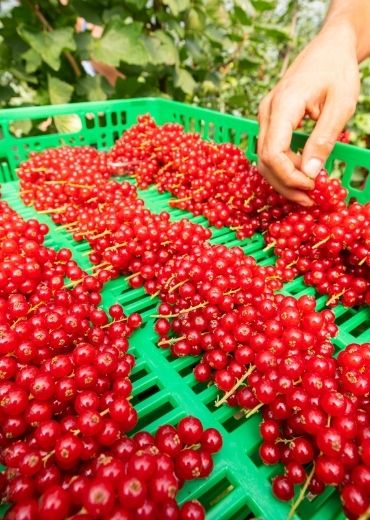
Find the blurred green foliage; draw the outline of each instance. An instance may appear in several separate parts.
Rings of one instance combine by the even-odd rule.
[[[1,3],[0,14],[0,106],[4,107],[150,96],[167,96],[175,99],[250,117],[256,115],[259,101],[276,82],[297,53],[319,29],[329,0],[99,0],[6,0]],[[367,146],[367,136],[370,132],[370,65],[366,63],[362,66],[363,86],[359,109],[350,126],[354,141]],[[103,63],[111,67],[106,74],[96,73],[91,76],[91,61]],[[31,125],[24,122],[15,132],[22,133],[31,131]],[[96,34],[93,25],[102,27],[102,34]],[[85,27],[81,32],[81,18],[85,19]],[[108,81],[112,74],[116,81]]]
[[[55,102],[89,100],[138,96],[167,96],[183,101],[190,101],[221,110],[238,111],[248,115],[255,114],[259,99],[277,79],[287,54],[289,60],[316,30],[322,16],[324,2],[260,0],[140,0],[72,0],[61,2],[57,0],[20,0],[0,13],[0,52],[1,104],[6,106]],[[80,63],[87,60],[96,60],[117,68],[121,74],[113,88],[102,75],[89,76]],[[94,37],[91,28],[82,32],[75,31],[78,17],[105,28],[101,37]],[[316,4],[317,15],[312,17],[312,4]]]

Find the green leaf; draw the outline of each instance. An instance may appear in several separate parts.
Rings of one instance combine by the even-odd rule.
[[[271,24],[256,24],[255,27],[256,32],[263,33],[264,37],[268,36],[279,42],[286,41],[290,39],[289,31],[286,28]]]
[[[54,77],[48,75],[48,88],[50,100],[53,105],[58,105],[62,103],[68,103],[71,99],[74,88],[66,82]],[[80,118],[76,115],[70,115],[66,116],[54,116],[54,123],[58,131],[62,133],[78,132],[82,126]]]
[[[206,36],[211,40],[212,44],[214,44],[220,47],[224,44],[224,40],[225,36],[224,32],[222,28],[218,26],[208,26],[205,32]]]
[[[28,43],[32,49],[40,55],[43,61],[44,61],[54,70],[59,70],[60,66],[60,55],[64,50],[68,50],[72,51],[76,49],[76,45],[73,36],[73,29],[69,27],[54,30],[50,32],[43,32],[35,33],[27,30],[23,27],[18,27],[18,33],[22,39]]]
[[[126,79],[118,78],[116,84],[116,94],[120,97],[126,98],[128,97],[132,97],[136,96],[138,91],[141,89],[143,84],[139,82],[137,77],[130,77]]]
[[[186,49],[188,53],[195,61],[199,61],[199,62],[203,60],[205,56],[204,54],[204,50],[201,46],[198,38],[187,38],[185,42]]]
[[[59,133],[74,133],[79,132],[82,128],[82,124],[79,116],[75,115],[63,115],[61,116],[55,116],[53,119],[56,127]]]
[[[179,60],[178,52],[176,47],[171,37],[161,30],[158,30],[150,36],[145,39],[146,46],[150,55],[151,59],[150,60],[152,64],[157,65],[163,64],[166,65],[176,65]]]
[[[95,77],[87,76],[79,80],[77,87],[77,93],[83,98],[85,98],[89,101],[102,101],[107,99],[107,94],[104,90],[102,85],[103,79],[101,76],[97,75]]]
[[[73,0],[73,4],[75,9],[78,14],[88,22],[93,23],[91,24],[101,25],[102,21],[101,17],[97,14],[96,3],[94,2],[86,2],[86,0]]]
[[[22,69],[16,69],[15,67],[11,67],[10,69],[9,67],[9,72],[18,80],[22,82],[34,84],[37,84],[38,80],[37,80],[36,76],[29,74],[25,73]]]
[[[276,0],[251,0],[252,5],[253,3],[254,8],[260,12],[268,10],[271,10],[276,8],[277,2]]]
[[[138,11],[143,9],[146,6],[147,0],[126,0],[125,3],[131,8],[133,8]]]
[[[250,0],[235,0],[235,6],[244,12],[247,17],[250,18],[254,17],[256,13],[253,4]]]
[[[244,25],[250,25],[251,21],[252,21],[252,17],[243,9],[239,6],[237,4],[234,8],[234,14],[236,19]]]
[[[8,85],[1,85],[0,83],[0,107],[4,101],[9,101],[15,94],[14,90]]]
[[[11,55],[9,47],[7,46],[2,42],[0,42],[0,70],[6,70],[11,60]]]
[[[174,16],[178,16],[180,12],[181,12],[189,8],[190,4],[190,0],[163,0],[163,3],[169,7],[172,12]]]
[[[366,113],[361,113],[363,114],[358,114],[354,116],[354,121],[357,127],[362,131],[367,134],[370,134],[370,114]]]
[[[228,101],[231,105],[239,108],[240,107],[244,104],[246,99],[246,95],[244,94],[234,94],[234,95],[229,97],[228,100]]]
[[[176,87],[181,89],[184,93],[191,95],[194,91],[196,86],[196,82],[192,76],[187,70],[182,68],[178,68],[175,72],[175,85]]]
[[[80,60],[84,60],[88,61],[90,58],[90,49],[92,38],[91,33],[89,32],[82,32],[84,33],[80,33],[76,34],[75,38],[76,44],[76,53],[80,59]]]
[[[124,6],[120,5],[116,5],[111,8],[104,10],[103,15],[103,22],[105,26],[110,23],[115,19],[119,21],[120,20],[125,20],[130,14]]]
[[[74,88],[73,86],[55,77],[48,75],[48,87],[49,97],[52,104],[59,104],[68,103],[71,99]],[[53,119],[58,132],[64,133],[78,132],[82,127],[80,118],[76,115],[62,115],[60,116],[55,116]]]
[[[190,31],[195,32],[199,32],[203,30],[204,30],[205,24],[205,19],[204,14],[192,8],[189,11],[187,18],[187,26]]]
[[[141,39],[141,24],[133,23],[129,25],[125,25],[121,22],[115,21],[105,32],[101,38],[92,41],[91,46],[91,57],[96,60],[115,66],[119,66],[120,62],[123,62],[132,65],[142,66],[147,64],[150,58],[149,53],[144,43]]]
[[[218,92],[219,88],[219,84],[218,86],[215,81],[210,81],[212,80],[208,79],[202,82],[202,88],[205,93],[214,93]]]
[[[39,105],[46,105],[50,104],[50,99],[48,91],[46,87],[42,88],[43,87],[38,87],[36,91],[34,91],[34,103],[32,104]]]
[[[240,70],[245,71],[249,71],[252,69],[254,69],[260,65],[261,65],[262,61],[256,54],[255,56],[251,56],[247,58],[240,59],[237,64],[239,69]]]
[[[27,135],[30,131],[32,128],[32,122],[30,119],[27,119],[23,120],[13,121],[10,125],[10,129],[13,134],[17,137],[21,137],[23,135]]]
[[[26,61],[26,64],[25,69],[27,73],[32,73],[36,71],[41,65],[42,64],[42,60],[40,54],[34,50],[30,48],[26,52],[22,54],[22,58]]]
[[[74,88],[73,86],[55,77],[48,75],[48,88],[50,100],[52,104],[59,104],[68,103],[71,99]]]

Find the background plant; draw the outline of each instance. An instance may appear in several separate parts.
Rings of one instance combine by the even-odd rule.
[[[297,53],[318,30],[328,4],[327,0],[99,0],[6,0],[0,3],[0,106],[4,107],[112,99],[142,96],[164,96],[250,117],[256,114],[259,100],[275,83]],[[363,90],[358,111],[350,126],[352,139],[363,146],[367,146],[367,136],[370,132],[370,65],[366,63],[362,66]],[[14,127],[16,134],[32,131],[31,122],[25,121]],[[62,120],[59,124],[65,131],[73,121]],[[91,62],[96,74],[91,75]],[[40,128],[47,130],[46,124]]]

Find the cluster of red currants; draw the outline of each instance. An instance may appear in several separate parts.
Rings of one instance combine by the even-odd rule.
[[[25,221],[4,202],[0,203],[0,460],[7,468],[0,476],[1,499],[12,504],[6,515],[8,520],[61,520],[70,519],[150,520],[158,518],[165,520],[204,520],[204,508],[196,501],[187,502],[180,508],[174,498],[185,480],[208,476],[213,467],[212,454],[221,449],[222,439],[215,429],[204,430],[198,419],[189,417],[182,420],[177,429],[170,425],[159,428],[154,438],[147,432],[139,432],[130,439],[125,435],[136,427],[138,418],[136,411],[130,402],[132,386],[129,376],[136,359],[128,352],[128,337],[141,323],[141,317],[136,313],[126,316],[119,304],[111,305],[108,316],[99,306],[101,283],[96,277],[84,274],[73,260],[69,249],[53,250],[42,245],[48,228],[34,220]],[[73,288],[64,279],[83,280]]]
[[[76,239],[86,238],[91,246],[90,258],[94,264],[94,278],[101,284],[118,274],[129,273],[132,287],[143,286],[149,294],[158,294],[161,301],[155,329],[160,337],[159,346],[170,349],[175,356],[203,355],[193,372],[200,383],[213,381],[224,394],[216,403],[240,407],[245,418],[261,408],[263,415],[261,457],[266,464],[284,463],[285,472],[273,481],[273,491],[281,500],[293,499],[296,484],[303,485],[291,511],[292,516],[308,489],[313,496],[321,493],[328,484],[339,487],[346,514],[354,519],[369,509],[370,435],[369,402],[369,345],[350,345],[335,360],[333,344],[329,340],[338,332],[331,310],[315,312],[315,299],[306,295],[298,299],[275,294],[283,279],[290,279],[299,273],[306,273],[307,281],[312,273],[334,267],[327,285],[319,285],[317,273],[313,282],[320,291],[333,295],[333,303],[343,291],[343,301],[348,305],[366,302],[367,287],[359,278],[368,279],[367,226],[370,208],[356,204],[345,206],[346,193],[337,181],[330,181],[322,172],[311,195],[316,204],[313,209],[291,208],[272,219],[266,217],[264,227],[269,228],[268,243],[275,246],[279,259],[276,267],[260,267],[240,249],[209,245],[209,231],[184,220],[172,224],[167,213],[156,215],[145,209],[130,184],[105,181],[107,196],[98,192],[92,200],[67,199],[60,208],[50,209],[55,221],[71,231]],[[140,173],[149,185],[156,174],[153,156],[160,151],[162,166],[181,144],[185,136],[176,125],[169,128],[179,141],[166,140],[151,121],[145,118],[140,121],[127,143],[124,137],[119,141],[125,154],[132,154],[120,168],[137,169],[144,159],[151,167]],[[190,134],[185,148],[202,141]],[[342,276],[352,275],[351,284],[352,296]],[[88,276],[75,279],[83,285]],[[142,157],[150,149],[151,159]],[[330,264],[335,254],[339,263]],[[270,208],[264,208],[258,213],[270,212]],[[117,163],[109,163],[111,168],[118,168]]]
[[[109,432],[96,434],[103,415],[97,412],[96,393],[90,390],[90,397],[85,390],[79,401],[81,412],[78,421],[71,415],[66,417],[60,422],[55,420],[43,421],[36,430],[33,442],[20,441],[5,450],[2,458],[8,468],[0,483],[3,490],[3,497],[14,504],[6,516],[6,520],[64,520],[68,517],[72,520],[92,520],[96,519],[113,520],[204,520],[205,512],[201,504],[195,500],[186,501],[180,508],[175,497],[185,481],[207,477],[213,469],[213,454],[222,448],[222,439],[218,431],[212,428],[204,429],[198,419],[190,416],[181,420],[177,427],[166,425],[159,427],[154,435],[144,431],[136,433],[131,438],[124,434],[127,423],[121,421],[126,414],[123,396],[111,401],[110,409],[115,408],[115,417],[120,429],[119,435]]]
[[[370,344],[350,345],[334,359],[335,348],[330,339],[337,331],[332,310],[315,311],[315,299],[309,295],[296,298],[275,294],[250,260],[237,248],[228,249],[223,246],[199,246],[189,255],[174,262],[172,271],[167,269],[167,283],[159,294],[161,301],[155,329],[160,338],[159,347],[170,348],[174,356],[202,356],[194,368],[194,376],[201,383],[213,382],[224,395],[216,401],[216,407],[224,403],[241,408],[241,415],[248,418],[258,410],[262,410],[261,434],[263,439],[260,449],[261,460],[266,464],[284,463],[285,473],[273,480],[273,491],[278,498],[289,501],[295,496],[295,485],[302,485],[301,494],[291,508],[291,517],[308,491],[313,495],[321,494],[327,486],[338,486],[345,511],[350,518],[356,518],[367,510],[370,504],[370,363]]]
[[[307,370],[301,376],[302,382],[292,387],[280,401],[279,407],[272,408],[269,404],[263,411],[264,420],[260,425],[260,430],[263,441],[260,448],[260,455],[265,464],[274,464],[280,461],[284,466],[284,474],[273,478],[273,490],[276,496],[282,500],[291,500],[294,495],[294,486],[303,484],[301,495],[291,510],[293,514],[306,490],[313,495],[321,494],[327,486],[334,486],[338,488],[345,513],[349,519],[368,518],[370,510],[370,415],[369,411],[370,369],[370,343],[361,345],[351,344],[339,353],[337,360],[333,358],[316,357],[308,361]],[[292,363],[290,367],[296,378],[299,371],[297,363]]]
[[[107,156],[104,152],[100,152],[92,147],[69,147],[65,146],[57,149],[47,149],[41,153],[31,152],[27,161],[23,162],[20,166],[17,173],[20,180],[21,195],[26,205],[34,205],[36,209],[40,210],[64,207],[66,202],[72,203],[75,199],[81,203],[99,195],[108,180],[110,175],[107,168]]]
[[[89,254],[93,267],[92,275],[77,273],[70,277],[74,284],[86,285],[86,280],[94,279],[100,285],[121,274],[130,274],[130,283],[133,288],[143,286],[151,295],[159,289],[156,274],[160,267],[174,256],[188,253],[198,244],[202,243],[212,235],[208,229],[184,219],[171,223],[169,213],[154,214],[144,207],[144,202],[138,198],[136,188],[127,182],[120,183],[103,179],[93,197],[86,198],[83,188],[74,188],[74,192],[69,194],[64,190],[63,201],[57,201],[50,207],[47,191],[58,185],[58,178],[68,179],[75,176],[75,164],[82,164],[83,150],[76,148],[60,148],[46,151],[34,156],[20,168],[21,187],[25,187],[25,177],[32,176],[34,189],[30,199],[27,193],[21,191],[21,196],[26,203],[33,205],[42,212],[49,213],[55,222],[71,233],[76,241],[87,240],[92,248]],[[84,171],[79,170],[79,183],[87,183]],[[63,165],[63,160],[69,164],[60,171],[56,165],[60,160]],[[49,168],[51,162],[54,166]]]
[[[314,285],[319,292],[330,295],[330,304],[334,304],[341,298],[346,307],[370,302],[370,233],[367,225],[370,219],[370,204],[363,206],[356,203],[347,206],[345,200],[347,193],[337,179],[329,179],[324,171],[317,177],[315,188],[310,194],[315,203],[314,207],[307,210],[289,202],[274,191],[247,160],[240,148],[230,144],[216,144],[202,140],[198,134],[186,134],[179,124],[166,124],[158,127],[150,116],[141,116],[137,125],[128,129],[109,152],[108,165],[112,173],[128,173],[134,175],[141,189],[155,183],[159,191],[168,191],[177,197],[170,203],[198,215],[203,215],[216,227],[228,226],[235,230],[239,239],[250,236],[257,230],[268,231],[266,238],[267,246],[274,246],[278,258],[277,267],[283,281],[289,281],[299,274],[304,274],[306,283]]]
[[[230,144],[216,144],[202,140],[198,134],[185,133],[181,125],[173,124],[157,126],[150,116],[141,116],[137,124],[125,132],[108,154],[86,147],[75,148],[67,147],[31,154],[30,159],[21,165],[19,172],[23,200],[41,210],[52,214],[55,221],[64,225],[73,233],[76,240],[89,239],[102,238],[103,247],[107,239],[107,234],[118,230],[119,222],[114,213],[123,207],[124,201],[129,202],[135,211],[145,211],[134,187],[127,183],[122,184],[107,180],[112,173],[133,174],[142,189],[155,183],[160,191],[169,191],[177,197],[171,203],[198,215],[205,215],[211,224],[221,227],[226,225],[236,230],[238,238],[250,236],[257,230],[266,231],[267,248],[274,246],[278,257],[276,275],[286,282],[303,273],[307,284],[314,285],[319,292],[330,295],[329,305],[335,304],[340,298],[347,307],[370,302],[370,276],[369,229],[365,224],[369,221],[370,205],[345,204],[346,191],[336,179],[329,179],[323,171],[317,179],[315,188],[310,194],[316,204],[309,211],[289,202],[274,191],[247,160],[240,148]],[[114,249],[114,241],[109,243],[111,257],[118,263],[128,242],[118,232],[118,247]],[[103,259],[98,253],[92,256],[92,262],[100,264]],[[107,269],[100,275],[103,281],[107,280]],[[112,277],[116,275],[114,266],[109,269]],[[113,264],[108,257],[105,267]]]
[[[370,202],[364,205],[354,202],[347,206],[344,199],[346,195],[344,190],[329,180],[325,173],[321,173],[316,180],[316,188],[311,194],[318,206],[312,210],[301,209],[270,225],[266,238],[267,243],[275,248],[275,253],[278,257],[277,266],[283,279],[287,280],[285,269],[289,268],[289,279],[303,273],[306,284],[314,286],[319,293],[329,295],[328,306],[337,303],[339,299],[348,307],[363,304],[370,304],[370,225]]]
[[[171,201],[172,205],[182,209],[186,209],[196,215],[204,215],[212,225],[219,227],[228,226],[234,228],[239,239],[250,237],[257,230],[265,230],[270,223],[292,211],[296,206],[281,196],[261,177],[256,168],[249,163],[241,149],[231,144],[218,144],[200,139],[200,135],[195,133],[185,133],[182,125],[169,123],[158,127],[149,115],[138,117],[138,124],[127,130],[109,152],[108,165],[112,174],[129,174],[134,176],[140,188],[144,189],[153,184],[161,191],[168,191],[177,198]]]

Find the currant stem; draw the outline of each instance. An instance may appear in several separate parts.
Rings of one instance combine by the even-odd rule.
[[[51,208],[44,210],[37,211],[39,212],[37,213],[44,214],[54,214],[63,213],[67,208],[67,206],[61,206],[63,207],[55,208]]]
[[[316,249],[323,245],[331,239],[331,235],[328,236],[320,241],[316,243],[312,246],[312,249]]]
[[[55,454],[55,450],[52,450],[52,451],[48,453],[48,454],[44,456],[42,460],[44,462],[44,466],[48,460]]]
[[[315,469],[315,464],[313,464],[313,466],[306,480],[304,485],[301,489],[299,494],[295,502],[293,503],[288,515],[287,520],[291,520],[294,516],[295,512],[303,500],[304,500],[306,492],[309,486],[314,475]]]
[[[224,395],[221,399],[217,399],[215,403],[216,408],[220,407],[220,406],[226,402],[229,397],[233,395],[238,388],[242,385],[247,378],[253,371],[256,368],[253,364],[245,373],[242,377],[238,379],[234,386],[226,393]]]
[[[107,261],[103,262],[99,264],[95,264],[90,267],[89,267],[85,270],[89,271],[87,270],[92,270],[107,266],[108,266],[112,265],[108,262]]]
[[[333,295],[327,300],[326,305],[328,306],[334,304],[344,293],[345,295],[346,290],[345,289],[338,293]]]
[[[178,199],[171,199],[169,200],[169,204],[175,204],[189,201],[190,199],[191,201],[193,197],[191,196],[187,196],[189,197],[185,197]]]
[[[289,444],[297,438],[299,437],[290,438],[292,439],[288,439],[280,438],[281,437],[277,438],[275,442],[278,443],[282,443],[286,445]]]
[[[108,233],[110,236],[111,232],[112,231],[106,230],[105,231],[93,236],[89,237],[89,240],[94,240],[102,237],[107,235]],[[91,233],[91,232],[86,232],[85,234],[87,235]],[[91,231],[93,232],[95,231]]]
[[[370,518],[370,505],[365,512],[357,519],[359,520],[369,520]]]
[[[250,410],[245,414],[245,418],[247,419],[256,413],[260,408],[264,406],[264,403],[259,403],[259,404],[254,407],[254,408]]]
[[[140,275],[142,273],[138,272],[134,272],[136,273],[133,273],[125,278],[126,281],[128,281],[133,278]]]
[[[267,251],[275,247],[276,245],[276,241],[274,241],[270,243],[263,249],[263,251]]]
[[[285,267],[289,269],[295,265],[296,265],[299,260],[298,257],[297,259],[289,263],[289,264]]]
[[[111,246],[110,246],[104,250],[104,252],[114,250],[127,245],[127,242],[123,242],[121,243],[117,243]]]
[[[77,226],[75,225],[79,224],[79,222],[78,220],[74,221],[58,226],[58,229],[62,229]]]
[[[72,288],[84,281],[85,277],[83,277],[77,280],[72,281],[69,283],[63,286],[64,289],[67,289]]]
[[[174,318],[180,316],[181,314],[185,314],[192,311],[196,310],[200,308],[204,308],[210,302],[206,301],[205,301],[199,304],[182,310],[175,314],[161,315],[152,315],[149,317],[156,318]]]
[[[278,275],[273,275],[275,276],[270,276],[265,278],[266,281],[275,280],[275,279],[280,280],[282,279],[282,277]]]
[[[113,320],[113,321],[106,324],[100,327],[102,329],[103,329],[107,328],[116,323],[121,323],[119,322],[127,321],[127,317],[123,317],[125,318],[121,318],[118,320]]]
[[[164,340],[164,339],[159,342],[158,345],[163,345],[167,344],[171,345],[176,343],[186,338],[186,335],[184,335],[177,338],[171,338],[167,340]]]
[[[231,225],[230,230],[235,231],[242,229],[243,229],[243,226],[239,225],[241,226],[232,226]]]
[[[257,210],[257,213],[260,213],[266,210],[270,209],[271,206],[270,205],[266,205],[264,206],[263,206]]]
[[[222,294],[224,294],[224,296],[234,294],[240,291],[241,289],[242,288],[238,288],[236,289],[232,289]]]
[[[244,205],[248,205],[255,197],[255,195],[253,194],[247,198],[244,202]]]
[[[189,281],[189,279],[185,279],[187,280],[184,280],[175,285],[169,289],[169,293],[171,294],[172,293],[178,288],[185,284],[185,283]]]
[[[362,266],[367,260],[367,256],[366,256],[357,264],[360,266]]]
[[[177,275],[173,274],[168,278],[167,283],[166,281],[164,288],[165,286],[165,290],[167,288],[175,277]]]

